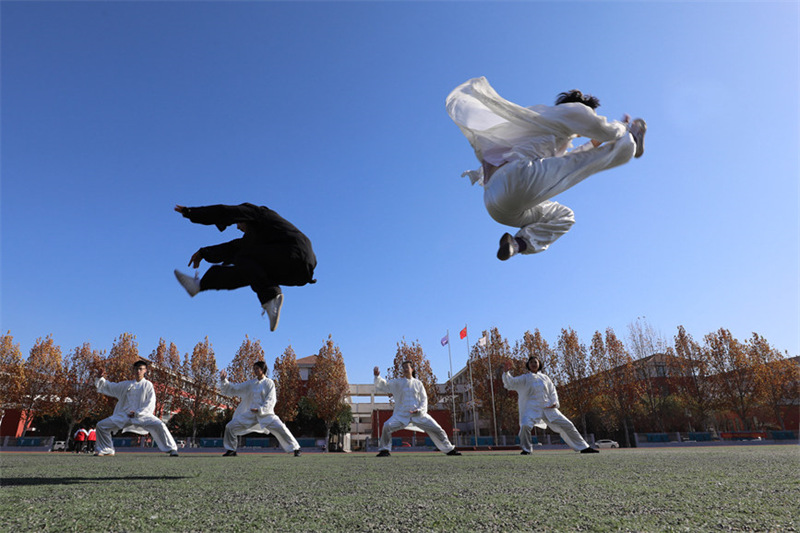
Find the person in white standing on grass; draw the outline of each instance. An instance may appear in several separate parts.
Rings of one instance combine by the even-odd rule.
[[[391,435],[395,431],[407,428],[416,431],[424,431],[429,435],[438,449],[448,455],[457,456],[462,455],[450,442],[441,426],[427,413],[427,395],[423,383],[415,377],[415,373],[412,362],[406,360],[402,365],[403,377],[387,381],[380,377],[380,371],[378,367],[374,367],[374,382],[377,394],[391,394],[394,399],[394,411],[392,416],[384,423],[380,440],[378,457],[390,456],[392,444]]]
[[[503,383],[506,389],[513,390],[518,393],[518,402],[520,431],[519,435],[522,456],[531,454],[532,448],[531,432],[534,427],[549,428],[559,433],[568,446],[574,450],[583,453],[600,453],[595,449],[589,446],[569,419],[559,411],[560,405],[555,387],[551,379],[540,371],[543,367],[539,359],[535,356],[529,358],[526,364],[528,373],[513,378],[509,371],[512,363],[507,362],[502,377]]]
[[[514,236],[507,232],[501,237],[497,257],[504,261],[517,254],[532,254],[542,252],[571,228],[575,221],[572,209],[549,200],[594,174],[626,163],[633,157],[639,158],[644,153],[644,137],[647,127],[643,119],[637,118],[631,122],[627,114],[622,121],[610,121],[594,112],[599,105],[599,99],[576,90],[560,93],[554,106],[539,105],[526,108],[501,98],[482,76],[467,81],[451,92],[446,101],[447,112],[470,142],[481,167],[461,174],[484,187],[484,204],[491,217],[503,225],[520,228]],[[588,142],[571,150],[572,140],[579,136],[589,138]]]
[[[111,416],[101,421],[96,426],[97,442],[95,456],[109,456],[115,454],[111,433],[115,431],[125,431],[145,435],[149,433],[161,451],[178,457],[177,446],[165,423],[154,415],[156,399],[153,384],[145,378],[149,363],[141,359],[132,365],[134,380],[116,383],[105,380],[103,370],[95,382],[98,392],[119,399]]]
[[[287,427],[274,412],[274,407],[276,403],[276,393],[274,381],[266,377],[267,367],[265,361],[259,361],[253,364],[253,371],[255,378],[238,384],[229,382],[225,370],[220,372],[220,390],[223,395],[241,397],[241,401],[234,413],[233,419],[226,425],[223,444],[226,451],[223,457],[236,456],[238,444],[237,437],[251,432],[270,433],[274,434],[283,450],[288,453],[293,452],[295,456],[300,456],[300,446]]]

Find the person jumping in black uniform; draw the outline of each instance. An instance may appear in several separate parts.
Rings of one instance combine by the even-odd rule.
[[[207,225],[216,225],[221,232],[234,223],[244,236],[225,243],[201,248],[191,256],[189,265],[197,269],[203,259],[213,264],[200,280],[176,270],[174,275],[191,297],[204,290],[232,290],[249,285],[257,295],[262,307],[262,316],[265,312],[269,318],[271,332],[276,330],[284,297],[279,286],[300,286],[317,282],[313,277],[317,262],[310,240],[292,224],[267,207],[244,203],[236,206],[216,205],[200,207],[187,207],[177,204],[174,209],[192,222]]]

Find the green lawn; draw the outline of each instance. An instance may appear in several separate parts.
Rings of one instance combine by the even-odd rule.
[[[281,454],[243,454],[233,458],[186,452],[176,459],[153,453],[124,453],[104,458],[61,453],[1,453],[2,485],[0,492],[0,531],[530,531],[796,531],[800,526],[797,509],[800,499],[800,446],[747,446],[606,450],[597,455],[582,455],[567,451],[538,451],[526,458],[514,452],[467,452],[461,457],[448,457],[440,453],[395,453],[389,458],[377,458],[372,454],[305,454],[298,458]]]

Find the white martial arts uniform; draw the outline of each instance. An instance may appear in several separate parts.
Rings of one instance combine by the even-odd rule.
[[[96,425],[96,453],[105,454],[114,452],[113,442],[111,436],[111,432],[124,431],[145,435],[149,433],[161,451],[166,452],[177,451],[177,446],[171,434],[164,423],[154,415],[156,399],[152,383],[146,379],[139,381],[132,380],[117,383],[111,382],[102,377],[96,380],[96,385],[98,392],[119,399],[111,416],[101,421]],[[136,412],[132,418],[127,415],[130,411]]]
[[[582,103],[567,103],[554,106],[541,105],[525,108],[500,98],[484,77],[472,79],[459,86],[448,96],[446,104],[448,113],[470,142],[479,161],[499,167],[486,183],[483,168],[465,172],[473,184],[478,183],[484,186],[484,203],[491,217],[501,224],[519,228],[516,237],[525,241],[527,248],[521,253],[528,254],[541,252],[570,229],[574,222],[572,209],[549,200],[593,174],[626,163],[634,156],[636,145],[624,122],[610,121]],[[579,135],[605,143],[596,148],[589,142],[568,152],[573,139]]]
[[[299,450],[300,446],[287,427],[274,412],[274,407],[276,403],[276,394],[274,380],[264,377],[260,380],[254,379],[238,384],[230,383],[226,378],[219,383],[222,395],[242,397],[241,401],[234,413],[233,419],[226,425],[223,445],[226,450],[236,451],[238,443],[237,436],[253,432],[269,434],[274,434],[283,450],[287,452]],[[254,408],[258,412],[251,412]]]
[[[427,412],[427,396],[424,385],[421,381],[415,378],[408,379],[400,378],[387,381],[379,376],[375,376],[374,384],[376,388],[376,393],[392,394],[394,401],[394,408],[393,415],[384,423],[380,439],[379,450],[391,451],[392,445],[391,436],[394,431],[405,429],[427,433],[440,451],[447,453],[455,449],[442,428]]]
[[[575,451],[580,451],[589,447],[570,420],[559,411],[559,405],[558,396],[554,385],[549,377],[539,372],[535,373],[527,373],[514,378],[509,372],[505,372],[502,376],[504,388],[518,392],[518,399],[520,431],[519,435],[521,448],[525,451],[532,452],[531,432],[534,427],[544,428],[549,427],[560,434],[564,441]]]

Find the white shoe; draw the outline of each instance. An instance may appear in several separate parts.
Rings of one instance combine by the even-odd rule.
[[[115,455],[115,451],[111,450],[109,451],[100,452],[96,452],[95,451],[94,456],[102,457],[103,456],[113,456]]]
[[[636,150],[633,158],[638,158],[642,156],[644,151],[644,138],[647,128],[646,122],[642,118],[637,118],[629,125],[629,131],[633,137],[636,143]]]
[[[194,297],[200,290],[200,282],[197,274],[193,277],[192,277],[177,270],[174,270],[174,274],[179,282],[191,297]]]
[[[283,294],[281,293],[271,300],[262,305],[262,316],[267,313],[270,323],[270,331],[275,331],[278,325],[283,299]]]

